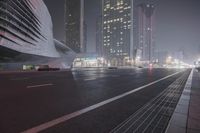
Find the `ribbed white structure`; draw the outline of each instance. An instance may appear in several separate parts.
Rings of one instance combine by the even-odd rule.
[[[48,57],[56,57],[54,58],[60,57],[60,53],[56,50],[53,38],[52,23],[51,17],[46,6],[43,1],[44,0],[0,0],[0,46],[3,47],[22,53],[27,54],[43,56]]]

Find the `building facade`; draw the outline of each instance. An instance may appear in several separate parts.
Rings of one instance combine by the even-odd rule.
[[[21,66],[18,64],[27,64],[25,63],[34,64],[51,64],[52,61],[57,63],[55,64],[61,64],[63,62],[58,63],[57,60],[61,61],[61,59],[64,55],[67,59],[68,52],[72,50],[66,47],[68,46],[64,46],[53,38],[53,26],[52,22],[51,17],[46,6],[42,0],[0,0],[0,63],[4,64],[9,65],[8,62],[12,63],[16,66]],[[62,61],[67,63],[66,59]]]
[[[103,46],[102,43],[103,45],[102,41],[103,43],[102,38],[103,33],[102,26],[102,16],[101,14],[98,18],[97,16],[96,23],[96,52],[99,57],[102,57],[103,55]]]
[[[43,1],[39,0],[19,0],[15,1],[1,0],[0,9],[1,7],[0,14],[0,37],[1,35],[0,43],[1,47],[3,47],[9,49],[15,49],[15,51],[21,52],[29,54],[33,54],[42,56],[53,57],[59,57],[59,53],[55,50],[55,46],[53,42],[53,34],[52,30],[53,26],[52,24],[51,17]]]
[[[68,46],[73,50],[78,53],[82,53],[86,52],[86,25],[84,19],[84,0],[65,0],[65,20],[66,40],[67,46]]]
[[[134,55],[133,33],[133,0],[103,0],[102,7],[102,27],[103,31],[102,38],[103,42],[102,43],[103,47],[102,54],[109,64],[114,65],[126,65],[127,60],[130,60]]]
[[[154,12],[155,8],[153,4],[149,4],[143,3],[137,6],[138,12],[138,41],[139,47],[142,51],[142,58],[143,60],[152,62],[154,60],[155,46],[155,33],[154,28],[155,16]]]

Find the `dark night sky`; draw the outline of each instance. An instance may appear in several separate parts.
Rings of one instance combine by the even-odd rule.
[[[184,50],[187,57],[192,59],[197,58],[200,54],[200,15],[200,0],[161,0],[157,6],[156,13],[156,44],[158,49],[162,50],[164,49],[173,51]],[[86,0],[86,9],[85,13],[86,19],[86,23],[88,27],[88,31],[87,35],[88,37],[88,42],[89,52],[95,51],[95,31],[96,19],[100,11],[99,6],[101,0]],[[49,9],[53,19],[54,29],[54,37],[60,40],[64,40],[64,0],[58,0],[60,1],[52,0],[44,0],[47,5]]]

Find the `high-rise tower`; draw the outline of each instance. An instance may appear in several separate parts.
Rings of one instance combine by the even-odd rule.
[[[125,60],[132,58],[134,50],[133,49],[133,0],[103,0],[102,7],[102,15],[103,21],[102,19],[103,31],[103,38],[102,36],[103,42],[103,53],[102,53],[104,58],[113,65],[123,65],[125,62]]]
[[[138,7],[138,13],[139,17],[138,22],[139,20],[138,29],[139,30],[138,32],[139,46],[142,50],[142,55],[144,60],[152,61],[153,60],[154,46],[154,9],[155,9],[153,4],[140,4]]]
[[[103,54],[102,38],[102,15],[101,15],[97,17],[96,22],[96,52],[99,57],[102,57],[103,56],[102,52]]]
[[[81,53],[86,52],[86,44],[85,29],[84,14],[84,0],[65,0],[65,19],[66,37],[66,42],[69,47],[73,50],[78,53]]]

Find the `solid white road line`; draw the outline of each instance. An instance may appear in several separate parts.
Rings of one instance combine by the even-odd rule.
[[[21,133],[35,133],[40,132],[47,129],[59,124],[67,121],[71,119],[81,115],[98,108],[110,103],[114,101],[118,100],[127,96],[143,89],[150,86],[155,84],[159,82],[167,79],[171,77],[180,73],[182,72],[178,72],[176,73],[175,73],[160,79],[143,86],[132,90],[130,91],[117,96],[101,102],[91,106],[69,114],[63,116],[48,122],[42,124],[27,130]]]
[[[40,87],[53,86],[53,84],[49,83],[51,84],[45,84],[37,85],[27,86],[27,88],[36,88]]]

